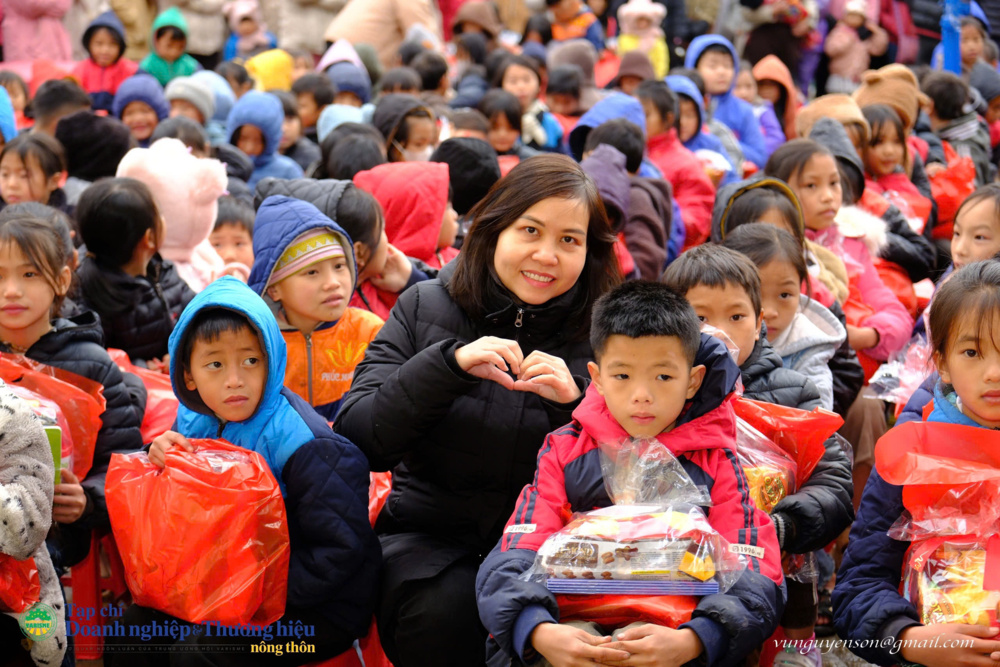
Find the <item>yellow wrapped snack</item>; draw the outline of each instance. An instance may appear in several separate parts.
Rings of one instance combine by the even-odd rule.
[[[972,538],[936,538],[913,543],[907,557],[904,578],[904,594],[916,607],[924,624],[939,623],[964,623],[990,626],[997,624],[997,609],[1000,602],[1000,591],[984,590],[983,585],[986,556],[985,545]]]

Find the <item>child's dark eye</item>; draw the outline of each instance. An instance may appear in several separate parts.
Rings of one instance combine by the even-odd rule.
[[[612,376],[614,379],[623,381],[629,379],[629,376],[626,374],[616,374]]]
[[[244,363],[249,366],[254,366],[258,364],[260,360],[255,357],[251,357],[246,359]]]
[[[731,316],[731,321],[736,322],[741,321],[745,316],[741,314],[736,314]]]
[[[792,295],[793,294],[786,292],[784,292],[780,294],[780,298],[785,299],[787,299],[791,297]]]
[[[706,322],[706,318],[704,316],[700,316],[699,314],[698,318],[699,322],[704,323]]]
[[[673,377],[666,374],[660,374],[658,375],[657,376],[657,380],[662,381],[669,381],[674,378],[671,378]]]
[[[961,354],[968,358],[976,358],[978,355],[977,349],[971,348],[962,351]]]
[[[207,364],[206,363],[206,368],[217,370],[221,368],[222,366],[221,362],[215,361]]]

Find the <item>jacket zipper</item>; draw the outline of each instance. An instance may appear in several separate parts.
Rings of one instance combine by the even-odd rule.
[[[219,419],[219,424],[217,432],[216,439],[221,439],[226,423],[220,420]]]
[[[519,337],[521,329],[523,325],[523,318],[524,312],[523,308],[517,308],[517,314],[514,326],[518,331],[515,332],[515,341],[517,341]]]
[[[311,334],[305,334],[307,357],[307,374],[308,392],[309,404],[314,406],[313,395],[313,365],[311,339]]]

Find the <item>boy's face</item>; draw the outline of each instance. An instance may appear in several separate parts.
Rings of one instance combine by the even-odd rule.
[[[612,415],[631,437],[651,438],[673,429],[687,401],[694,397],[701,385],[705,372],[705,366],[690,367],[679,338],[670,336],[654,336],[635,338],[614,334],[607,341],[599,363],[589,362],[588,369],[597,391],[605,400]]]
[[[695,102],[682,96],[681,95],[679,103],[679,137],[682,142],[687,142],[697,134],[700,130],[700,116]]]
[[[547,95],[546,102],[549,108],[552,113],[567,116],[572,116],[576,114],[579,108],[579,99],[571,95],[563,93],[552,93]]]
[[[336,93],[333,104],[340,104],[359,108],[363,106],[363,102],[355,93],[344,91]]]
[[[670,129],[669,125],[661,115],[655,104],[649,100],[641,100],[645,115],[646,121],[646,136],[649,138],[662,134]]]
[[[437,244],[437,248],[446,248],[454,245],[459,227],[458,220],[458,215],[450,200],[446,206],[443,216]]]
[[[165,61],[169,63],[173,63],[184,55],[186,44],[186,39],[174,39],[169,31],[154,40],[154,48],[157,55]]]
[[[728,92],[734,77],[734,65],[731,55],[715,52],[708,52],[701,56],[695,68],[704,79],[707,95],[721,95]]]
[[[200,125],[204,125],[205,120],[201,113],[196,106],[187,100],[181,99],[175,99],[170,101],[170,118],[181,116],[191,119]]]
[[[212,246],[226,263],[237,262],[252,268],[254,261],[254,255],[251,235],[240,223],[222,223],[210,235],[209,240]]]
[[[184,371],[184,384],[189,391],[196,391],[209,409],[223,422],[240,422],[250,418],[256,411],[262,397],[267,378],[266,356],[262,350],[258,335],[247,325],[236,331],[223,332],[216,340],[198,340],[193,343],[189,369]]]
[[[736,97],[753,104],[757,96],[757,84],[751,72],[742,69],[736,79],[736,84],[733,91]]]
[[[130,130],[134,138],[138,141],[145,141],[150,137],[158,124],[158,117],[156,113],[148,104],[139,101],[135,101],[128,104],[123,110],[121,120]]]
[[[91,57],[99,67],[108,67],[116,61],[120,55],[120,48],[118,43],[110,31],[105,28],[97,28],[92,36],[88,48]]]
[[[749,297],[742,287],[726,283],[724,288],[697,285],[688,290],[685,296],[694,309],[700,321],[724,332],[739,349],[738,365],[742,365],[750,356],[759,337],[761,324],[761,313],[755,312]]]
[[[302,123],[298,116],[285,116],[282,127],[283,131],[281,140],[279,143],[279,151],[283,152],[302,137]]]
[[[237,147],[251,158],[259,155],[264,151],[265,141],[260,129],[252,125],[244,125],[239,130],[239,138],[237,142]]]
[[[318,121],[318,118],[322,110],[317,104],[312,94],[307,92],[299,94],[297,97],[299,116],[303,128],[308,128],[315,127]]]
[[[309,333],[322,323],[338,321],[346,310],[352,291],[352,275],[346,258],[342,255],[329,258],[308,266],[269,287],[267,292],[273,301],[280,302],[288,323],[304,333]]]
[[[242,37],[248,37],[254,34],[258,29],[258,24],[252,17],[243,17],[239,22],[237,26],[237,34]]]
[[[517,97],[524,111],[532,104],[539,94],[539,77],[530,69],[516,64],[508,66],[504,73],[502,84],[503,89]]]

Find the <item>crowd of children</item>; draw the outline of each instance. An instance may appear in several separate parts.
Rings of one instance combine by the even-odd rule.
[[[887,454],[906,422],[1000,429],[1000,182],[1000,74],[994,29],[977,3],[960,23],[961,76],[940,70],[940,55],[911,67],[917,41],[905,2],[782,0],[718,4],[716,21],[681,23],[673,2],[352,0],[168,3],[158,15],[112,0],[109,10],[62,22],[64,8],[4,2],[0,98],[0,356],[22,356],[101,387],[104,401],[89,473],[61,468],[57,485],[42,432],[13,393],[0,395],[0,556],[36,562],[41,600],[57,613],[55,634],[22,643],[15,612],[0,615],[0,637],[16,664],[73,664],[73,632],[59,580],[87,557],[94,537],[109,534],[114,456],[141,451],[159,468],[201,438],[220,438],[260,454],[285,499],[290,557],[283,621],[315,628],[314,652],[307,657],[252,655],[248,638],[176,637],[154,655],[135,637],[107,638],[107,665],[300,665],[335,657],[373,637],[393,665],[668,665],[820,667],[819,635],[839,633],[859,656],[876,664],[983,665],[1000,658],[1000,645],[978,615],[964,626],[927,615],[910,593],[911,498]],[[613,506],[604,448],[630,441],[657,442],[707,494],[698,510],[743,559],[744,569],[720,592],[690,599],[687,614],[667,624],[563,616],[565,599],[531,576],[538,551],[577,514]],[[809,476],[773,506],[760,507],[737,455],[739,401],[840,416]],[[868,381],[914,349],[932,358],[898,416]],[[169,378],[179,407],[171,430],[147,433],[148,390],[136,368]],[[132,603],[120,621],[128,626],[185,622],[161,610]],[[371,476],[391,472],[391,492],[377,516],[366,513]],[[134,522],[155,521],[156,507],[134,507]],[[791,561],[815,563],[805,577]],[[112,360],[122,350],[133,371]]]

